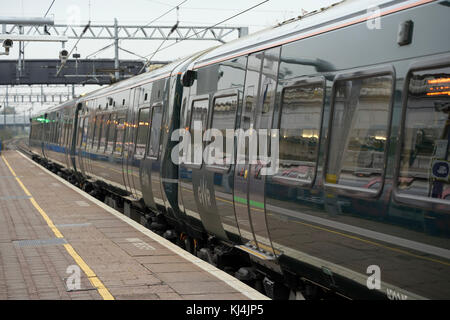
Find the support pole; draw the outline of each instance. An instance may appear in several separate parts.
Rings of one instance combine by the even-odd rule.
[[[119,81],[120,74],[119,71],[119,44],[118,25],[118,21],[116,17],[114,20],[114,38],[115,54],[115,58],[114,67],[116,71],[115,72],[115,77],[116,81]]]
[[[24,54],[24,46],[22,41],[19,41],[19,54],[17,67],[16,78],[17,82],[20,83],[20,79],[22,75],[23,66]],[[19,26],[19,34],[22,35],[24,31],[23,26]]]
[[[6,111],[8,104],[8,84],[6,87],[6,96],[4,108],[4,128],[6,131]]]

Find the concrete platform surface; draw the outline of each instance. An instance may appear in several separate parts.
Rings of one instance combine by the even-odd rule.
[[[4,151],[0,160],[0,299],[162,299],[166,300],[179,299],[225,300],[264,299],[268,298],[222,271],[183,250],[134,221],[73,186],[64,180],[36,164],[18,151]]]

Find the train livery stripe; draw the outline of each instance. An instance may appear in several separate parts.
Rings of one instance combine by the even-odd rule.
[[[74,259],[77,264],[85,273],[91,283],[97,290],[104,300],[114,300],[114,298],[108,290],[104,285],[98,278],[94,272],[78,254],[70,244],[64,244],[64,247],[70,256]],[[29,198],[30,201],[46,222],[57,238],[64,238],[62,234],[54,224],[53,222],[45,212],[38,204],[35,200],[32,195],[22,182],[3,155],[1,157],[12,174],[15,178],[22,189]]]
[[[250,200],[250,206],[257,208],[264,209],[264,203],[252,200]],[[234,198],[235,202],[236,202],[247,205],[248,203],[246,199],[240,197],[234,196]]]

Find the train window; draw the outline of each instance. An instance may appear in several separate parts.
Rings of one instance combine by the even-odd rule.
[[[66,131],[66,119],[62,119],[62,120],[60,124],[61,129],[59,145],[64,146],[65,136],[67,134]]]
[[[121,154],[122,154],[124,141],[125,135],[125,118],[120,118],[116,120],[116,138],[115,142],[114,153]]]
[[[91,148],[93,144],[93,142],[95,130],[97,119],[97,117],[91,117],[88,122],[88,126],[87,145],[87,149]]]
[[[83,122],[83,130],[82,137],[80,143],[80,147],[84,148],[85,149],[88,143],[87,138],[88,140],[88,132],[89,120],[89,116],[85,116]]]
[[[63,126],[62,119],[58,119],[56,125],[57,130],[56,128],[55,138],[54,139],[55,143],[59,144],[60,136],[61,138],[61,133]]]
[[[99,141],[99,150],[101,151],[105,151],[106,143],[108,132],[109,124],[111,115],[109,114],[107,114],[103,116],[102,120],[102,124],[101,135]]]
[[[49,142],[52,143],[54,142],[55,133],[56,131],[56,127],[57,123],[55,119],[52,119],[50,123],[50,131]]]
[[[77,134],[78,132],[77,139],[77,145],[80,146],[81,146],[82,141],[83,133],[84,117],[80,116],[79,115],[78,122],[78,129]]]
[[[372,182],[383,177],[384,172],[385,154],[390,119],[391,101],[393,89],[393,78],[391,74],[344,79],[340,78],[335,81],[329,140],[329,150],[326,169],[326,183],[352,189],[358,189],[368,193],[377,194],[380,190],[381,184],[378,189],[374,188]]]
[[[94,134],[92,148],[94,149],[98,149],[99,143],[101,137],[100,136],[102,132],[103,115],[96,117],[95,131]]]
[[[58,143],[57,142],[59,127],[59,120],[57,117],[54,121],[54,130],[52,138],[52,142],[54,143]]]
[[[148,150],[148,154],[149,156],[157,158],[159,153],[160,143],[159,145],[160,139],[160,135],[162,128],[161,126],[162,122],[163,111],[162,106],[161,104],[157,104],[153,106],[152,111],[151,129],[149,149]]]
[[[135,147],[135,152],[136,156],[140,157],[144,157],[147,144],[150,125],[150,108],[143,108],[139,110],[138,125],[136,142]]]
[[[114,149],[115,134],[116,132],[115,127],[117,123],[116,122],[116,114],[111,114],[108,126],[108,133],[106,151],[107,153],[111,153]]]
[[[220,144],[220,150],[219,154],[211,154],[212,158],[208,158],[208,164],[228,167],[233,159],[234,147],[229,151],[226,146],[234,146],[234,133],[236,116],[237,106],[237,95],[231,95],[233,96],[219,97],[215,98],[213,106],[213,113],[212,117],[211,128],[221,131],[222,136],[222,140]],[[226,130],[231,128],[231,135],[229,131],[227,136]]]
[[[279,139],[279,170],[274,179],[281,178],[284,180],[302,181],[306,183],[311,183],[315,176],[319,145],[322,113],[324,96],[324,82],[317,83],[305,83],[304,85],[288,87],[283,90],[281,112]]]
[[[67,127],[66,141],[65,145],[69,146],[71,135],[72,127],[71,129],[72,121],[73,120],[69,119],[66,125]]]
[[[410,195],[416,197],[423,197],[450,201],[450,160],[449,156],[450,136],[450,67],[418,71],[410,73],[409,86],[403,125],[403,137],[397,186],[399,193]]]
[[[62,118],[60,125],[60,134],[59,134],[57,143],[61,146],[64,146],[64,141],[66,130],[65,124],[65,120],[63,119]]]
[[[201,160],[202,158],[203,150],[203,134],[207,127],[207,120],[209,103],[209,99],[200,100],[194,101],[192,105],[190,127],[189,125],[189,130],[191,138],[191,159],[187,159],[188,163],[199,165],[195,155],[200,153]],[[202,142],[200,145],[194,144],[197,140]]]
[[[60,132],[58,140],[58,144],[62,146],[64,145],[64,141],[66,130],[65,124],[65,120],[64,117],[61,121],[60,126]]]
[[[49,142],[50,132],[50,123],[49,121],[45,121],[44,124],[44,134],[45,138],[44,140],[45,142]]]

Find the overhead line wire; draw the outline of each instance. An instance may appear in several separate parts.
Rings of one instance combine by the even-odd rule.
[[[154,56],[157,53],[168,48],[180,43],[195,36],[199,34],[215,27],[234,18],[251,10],[271,0],[266,0],[257,4],[238,13],[213,25],[205,28],[200,31],[197,32],[186,38],[181,40],[162,48],[161,47],[164,42],[163,42],[157,50],[145,56],[145,57],[152,56],[147,61],[143,68],[147,67]],[[140,72],[142,72],[142,68]],[[165,41],[168,39],[164,40]]]

